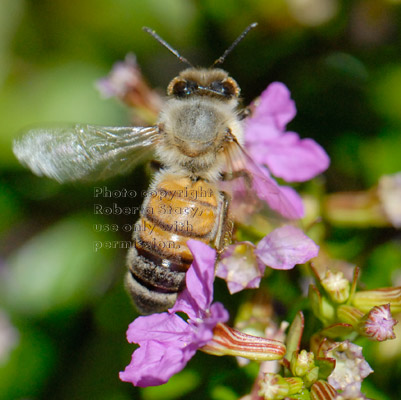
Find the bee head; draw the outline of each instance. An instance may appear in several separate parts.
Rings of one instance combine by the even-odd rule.
[[[224,70],[215,68],[207,69],[202,69],[190,68],[183,71],[176,77],[172,80],[168,86],[167,91],[168,96],[173,96],[177,98],[187,98],[191,96],[208,96],[218,98],[224,100],[228,100],[234,98],[238,98],[240,94],[240,88],[234,79],[229,76]]]

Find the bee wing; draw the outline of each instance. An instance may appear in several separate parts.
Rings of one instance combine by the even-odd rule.
[[[225,153],[226,157],[226,161],[228,181],[223,182],[223,190],[227,190],[231,194],[232,200],[231,207],[239,217],[240,221],[248,220],[248,217],[256,212],[261,212],[266,215],[269,219],[288,223],[289,220],[295,220],[301,218],[303,213],[302,205],[299,198],[291,188],[287,187],[279,186],[275,180],[271,177],[267,169],[255,163],[243,147],[234,139],[229,145]]]
[[[32,129],[19,139],[15,140],[13,148],[15,154],[21,163],[31,169],[35,174],[52,178],[60,182],[65,182],[79,180],[97,180],[106,179],[114,175],[127,172],[147,157],[156,141],[159,133],[158,126],[146,127],[106,127],[80,124],[68,127],[42,128]]]

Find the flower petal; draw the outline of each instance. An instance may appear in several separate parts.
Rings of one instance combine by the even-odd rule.
[[[301,264],[306,262],[312,258],[317,256],[319,248],[316,244],[299,229],[289,225],[287,225],[276,229],[260,241],[255,252],[261,261],[272,268],[277,269],[291,269],[297,264]]]
[[[183,357],[183,351],[173,345],[168,345],[154,341],[147,341],[133,353],[131,363],[126,367],[124,371],[119,374],[121,380],[127,382],[131,382],[133,385],[143,387],[160,385],[165,383],[175,374],[183,369],[190,357]]]
[[[254,112],[253,118],[258,119],[269,118],[273,118],[276,125],[280,130],[283,130],[288,122],[292,120],[296,114],[295,102],[291,98],[290,92],[284,84],[280,82],[273,82],[263,91],[260,97],[259,102]]]
[[[194,259],[192,264],[186,274],[186,288],[178,295],[176,303],[169,311],[171,313],[180,311],[184,312],[192,319],[203,318],[205,312],[210,306],[213,299],[214,265],[215,267],[216,251],[204,243],[196,240],[188,240],[187,244],[193,255]]]
[[[190,341],[191,329],[185,321],[176,314],[170,314],[165,312],[160,314],[154,314],[147,316],[141,316],[135,319],[129,326],[127,333],[127,338],[128,342],[140,344],[141,345],[151,340],[162,342],[174,342],[176,347],[184,347]]]
[[[288,182],[302,182],[311,179],[326,170],[329,166],[330,160],[327,154],[321,146],[311,139],[300,139],[298,134],[294,132],[287,132],[268,144],[265,148],[258,147],[258,149],[250,149],[252,156],[257,154],[258,162],[268,166],[273,175],[282,178]]]
[[[282,131],[278,127],[274,118],[270,116],[269,117],[259,118],[247,118],[245,121],[245,137],[246,149],[252,149],[254,145],[257,151],[257,147],[262,145],[264,147],[269,145],[269,143],[275,140],[282,135]]]

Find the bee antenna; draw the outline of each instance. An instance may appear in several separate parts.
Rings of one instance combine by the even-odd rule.
[[[142,29],[149,34],[161,44],[165,47],[171,52],[182,62],[187,64],[191,67],[194,68],[194,66],[185,58],[179,54],[177,50],[176,50],[163,39],[153,30],[152,29],[147,27],[143,27]]]
[[[248,33],[251,29],[255,28],[255,27],[259,24],[255,22],[246,27],[246,28],[237,38],[231,45],[224,53],[223,55],[213,62],[212,67],[213,67],[218,64],[222,64],[225,60],[225,59],[228,55],[238,44]]]

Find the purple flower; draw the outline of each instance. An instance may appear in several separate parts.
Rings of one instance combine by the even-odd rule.
[[[330,161],[325,151],[313,139],[300,139],[296,132],[285,132],[286,124],[293,119],[296,113],[295,102],[291,100],[288,88],[283,83],[273,82],[261,95],[252,116],[246,120],[245,133],[245,144],[252,158],[259,164],[266,165],[272,173],[288,182],[302,182],[310,179],[327,169]]]
[[[305,235],[301,230],[290,225],[287,225],[276,229],[262,239],[256,246],[248,242],[239,243],[229,246],[222,256],[217,269],[217,276],[226,280],[231,295],[245,288],[257,288],[264,273],[266,265],[272,268],[284,270],[292,269],[295,265],[304,263],[317,256],[319,248],[314,241]]]
[[[167,382],[171,376],[183,369],[199,348],[207,344],[213,338],[213,330],[218,322],[224,322],[228,320],[229,315],[221,303],[212,303],[213,293],[214,268],[216,252],[204,243],[190,239],[187,243],[195,259],[186,275],[186,289],[179,294],[175,306],[167,312],[139,317],[130,324],[127,333],[128,342],[136,343],[140,346],[133,354],[131,362],[120,375],[120,379],[142,387],[159,385]],[[185,312],[189,317],[186,322],[174,312]]]

